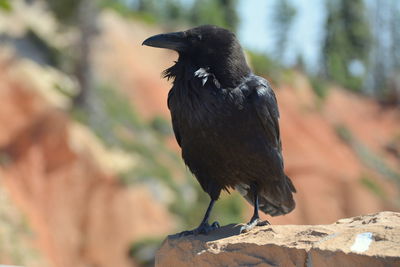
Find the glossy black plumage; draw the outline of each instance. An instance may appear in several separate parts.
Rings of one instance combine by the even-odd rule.
[[[219,198],[221,190],[237,189],[252,205],[258,200],[253,218],[258,217],[258,209],[273,216],[285,214],[293,210],[295,206],[292,194],[295,189],[290,179],[285,175],[282,154],[278,120],[279,112],[274,92],[266,80],[253,74],[247,64],[241,48],[234,34],[222,28],[207,25],[181,32],[154,36],[144,41],[145,45],[175,49],[179,55],[177,62],[163,74],[174,82],[168,97],[168,104],[171,114],[173,127],[176,139],[182,150],[182,156],[186,164],[213,201]]]

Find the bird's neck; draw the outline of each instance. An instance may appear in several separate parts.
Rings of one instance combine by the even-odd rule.
[[[190,80],[195,78],[195,72],[201,68],[206,69],[209,73],[213,74],[220,84],[222,88],[228,89],[230,88],[234,88],[241,84],[251,73],[251,71],[246,62],[244,58],[228,58],[228,60],[222,60],[218,62],[211,62],[211,64],[199,64],[188,59],[184,57],[179,57],[178,61],[172,66],[164,71],[164,77],[171,79],[175,81],[180,80]]]
[[[230,61],[226,61],[215,65],[209,69],[209,73],[213,73],[222,86],[222,87],[227,89],[231,88],[235,88],[239,85],[251,74],[251,70],[247,65],[245,61],[240,62]]]

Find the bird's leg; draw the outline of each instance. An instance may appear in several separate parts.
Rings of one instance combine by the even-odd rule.
[[[216,229],[220,227],[219,223],[217,221],[212,223],[211,226],[208,222],[212,208],[213,208],[215,201],[216,200],[212,199],[211,200],[205,214],[203,219],[199,226],[195,229],[187,231],[184,231],[178,234],[178,236],[196,235],[201,234],[207,234],[211,231]]]
[[[254,183],[251,187],[252,192],[253,190],[254,200],[254,210],[253,215],[249,222],[245,225],[241,227],[240,232],[241,233],[247,232],[254,228],[256,226],[262,226],[270,224],[268,221],[261,221],[260,217],[259,216],[259,201],[258,197],[257,188],[255,184]]]

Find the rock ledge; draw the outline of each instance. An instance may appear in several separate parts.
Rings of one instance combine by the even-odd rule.
[[[342,219],[333,224],[327,225],[276,225],[259,227],[245,234],[238,235],[240,225],[227,225],[211,233],[207,236],[194,236],[181,238],[169,237],[163,243],[156,256],[156,266],[259,266],[305,266],[309,267],[316,266],[400,266],[400,213],[390,212],[381,212],[374,214]]]

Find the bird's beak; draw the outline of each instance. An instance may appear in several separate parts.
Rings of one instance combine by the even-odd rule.
[[[152,47],[165,48],[173,50],[180,52],[184,51],[187,47],[188,46],[186,41],[185,34],[184,32],[174,32],[172,33],[160,34],[150,37],[143,42],[142,45],[150,46]]]

